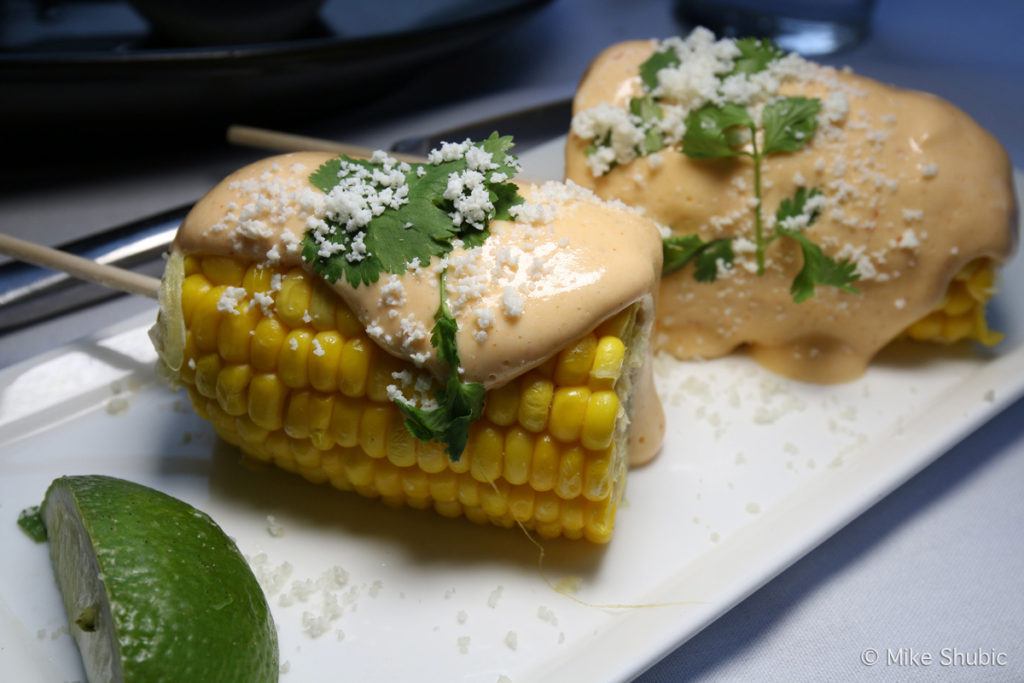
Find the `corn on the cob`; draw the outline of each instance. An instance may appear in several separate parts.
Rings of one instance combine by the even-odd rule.
[[[979,259],[969,263],[958,273],[950,284],[944,299],[934,311],[909,327],[905,334],[914,340],[948,344],[967,339],[976,340],[987,346],[992,346],[1002,340],[1004,335],[989,328],[986,320],[985,311],[986,304],[995,291],[995,266],[990,259]]]
[[[640,361],[630,353],[637,327],[637,304],[615,316],[541,366],[488,394],[483,417],[472,426],[468,446],[458,461],[450,460],[440,444],[419,442],[403,426],[403,416],[387,396],[394,372],[414,367],[387,354],[369,339],[349,309],[330,289],[298,268],[282,271],[225,258],[187,256],[180,303],[186,329],[181,376],[197,413],[211,421],[219,435],[251,456],[318,482],[383,500],[386,504],[435,509],[441,515],[509,527],[518,521],[546,538],[561,536],[608,542],[625,479],[625,418],[630,369]],[[244,287],[247,295],[227,310],[225,293],[231,287]],[[273,304],[256,305],[256,293],[273,297]],[[275,275],[281,278],[278,292],[270,288]]]

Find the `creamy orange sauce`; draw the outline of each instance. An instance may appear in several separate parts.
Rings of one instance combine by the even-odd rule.
[[[438,277],[445,264],[449,304],[459,324],[458,345],[465,380],[481,382],[490,390],[540,364],[620,310],[651,295],[660,276],[662,243],[655,224],[634,210],[600,201],[587,191],[558,184],[522,185],[519,189],[529,205],[543,207],[546,218],[533,222],[491,221],[489,238],[478,249],[455,248],[444,265],[440,260],[400,276],[383,275],[374,285],[353,287],[342,279],[330,285],[358,317],[373,338],[389,353],[439,374],[441,370],[429,339],[439,301]],[[178,232],[174,247],[186,253],[235,256],[247,260],[308,268],[302,259],[300,243],[307,228],[311,193],[319,192],[308,183],[308,175],[333,155],[311,152],[272,157],[243,168],[221,182],[195,205]],[[643,426],[644,459],[653,456],[661,442],[661,422],[636,421]],[[651,410],[661,411],[652,386],[645,385],[649,395],[638,401]]]
[[[767,249],[767,271],[760,278],[739,264],[714,283],[695,282],[691,266],[664,279],[659,292],[656,345],[682,359],[717,357],[745,344],[761,364],[788,377],[817,382],[847,381],[863,373],[872,356],[910,325],[937,307],[952,278],[966,263],[983,256],[1002,263],[1015,248],[1016,211],[1009,158],[998,142],[958,108],[932,95],[891,87],[866,78],[829,70],[827,80],[784,82],[780,94],[825,98],[835,88],[847,96],[850,110],[843,120],[818,131],[809,147],[795,153],[769,156],[763,164],[765,217],[800,186],[819,188],[830,201],[808,233],[829,254],[861,261],[857,295],[819,286],[813,299],[795,304],[788,289],[803,260],[796,245],[780,239]],[[672,149],[616,167],[596,179],[586,164],[586,142],[571,134],[566,153],[566,177],[601,195],[638,206],[678,234],[699,234],[705,238],[753,235],[752,172],[749,160],[691,160]],[[604,102],[624,107],[640,90],[638,67],[655,49],[651,40],[614,45],[595,60],[579,87],[573,107],[578,112]]]

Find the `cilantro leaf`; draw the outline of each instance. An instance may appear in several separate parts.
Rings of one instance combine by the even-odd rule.
[[[751,128],[754,124],[745,108],[734,104],[727,104],[720,106],[709,104],[687,114],[682,150],[686,156],[697,159],[705,159],[735,157],[743,155],[739,133],[744,128]]]
[[[641,155],[645,156],[663,149],[665,145],[662,132],[657,126],[657,122],[663,117],[663,112],[660,106],[650,94],[645,96],[631,99],[629,105],[630,113],[640,118],[646,128],[645,136],[638,149]]]
[[[488,236],[487,229],[479,230],[467,223],[456,226],[450,214],[454,208],[453,202],[444,198],[450,174],[466,171],[467,161],[462,158],[437,164],[415,164],[405,174],[409,200],[397,208],[388,208],[370,220],[361,230],[350,233],[341,226],[328,222],[334,229],[326,241],[343,246],[342,251],[325,256],[320,254],[321,249],[312,232],[307,232],[303,241],[302,256],[316,273],[332,283],[343,277],[353,287],[375,283],[382,273],[402,274],[413,259],[425,264],[452,251],[453,239],[460,239],[469,247],[479,246]],[[513,145],[512,137],[493,134],[476,145],[492,155],[491,161],[498,167],[483,172],[489,199],[495,208],[489,219],[509,219],[509,208],[523,201],[515,184],[508,181],[519,172],[518,160],[510,152]],[[326,162],[310,175],[309,182],[327,195],[337,186],[343,167],[359,166],[372,171],[380,166],[372,161],[341,156]],[[350,261],[345,256],[351,252],[354,238],[362,232],[367,254],[362,260]],[[506,179],[497,182],[490,180],[496,174],[504,175]]]
[[[723,76],[723,78],[739,74],[754,74],[765,70],[770,63],[784,56],[785,52],[769,39],[748,38],[737,39],[735,43],[740,52],[740,56],[734,60],[734,66],[732,70]]]
[[[649,90],[655,89],[658,85],[658,72],[663,69],[678,66],[680,63],[680,58],[674,49],[670,48],[654,52],[648,59],[641,64],[639,68],[641,79],[645,87]]]
[[[807,200],[821,195],[820,189],[814,188],[809,191],[804,187],[799,187],[792,198],[787,198],[782,200],[776,213],[776,225],[782,225],[787,219],[795,218],[804,214]],[[820,211],[816,206],[808,216],[807,226],[813,224],[818,218]]]
[[[790,292],[795,303],[801,303],[814,295],[816,285],[831,286],[849,293],[859,293],[851,284],[859,280],[855,264],[847,259],[837,261],[825,255],[819,246],[801,231],[779,230],[780,234],[794,240],[799,244],[803,257],[803,265],[791,285]]]
[[[424,409],[398,399],[395,404],[405,416],[405,426],[412,435],[422,441],[436,441],[444,444],[451,460],[458,461],[467,445],[469,426],[482,415],[486,392],[483,384],[474,382],[462,382],[459,376],[460,364],[456,340],[458,329],[457,322],[448,309],[445,285],[445,273],[442,272],[440,280],[440,301],[431,338],[432,345],[437,349],[438,355],[448,366],[449,374],[444,385],[435,395],[438,404],[436,408]]]
[[[818,98],[786,97],[765,106],[762,115],[762,126],[764,130],[764,141],[762,153],[766,155],[778,152],[794,152],[804,147],[812,139],[817,127],[817,115],[821,108],[821,102]]]
[[[663,268],[662,275],[666,276],[683,268],[691,261],[695,261],[694,278],[701,282],[713,282],[717,277],[719,260],[731,264],[734,258],[731,239],[725,238],[705,241],[697,235],[670,236],[663,240]]]

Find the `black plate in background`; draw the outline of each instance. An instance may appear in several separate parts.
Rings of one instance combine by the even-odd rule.
[[[326,0],[317,20],[296,38],[281,42],[225,46],[175,47],[153,32],[126,2],[78,0],[0,0],[0,125],[39,128],[166,120],[180,127],[195,124],[220,127],[233,120],[270,121],[353,107],[384,87],[393,87],[401,74],[414,78],[417,67],[498,33],[551,0]]]

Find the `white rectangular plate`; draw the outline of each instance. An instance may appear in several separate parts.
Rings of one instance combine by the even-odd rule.
[[[632,472],[613,542],[605,548],[578,542],[546,542],[543,574],[554,583],[579,585],[574,597],[555,591],[540,574],[538,549],[520,531],[482,527],[417,511],[393,509],[273,470],[244,466],[187,407],[187,401],[155,381],[145,319],[0,372],[0,541],[5,551],[0,573],[0,668],[10,680],[70,680],[84,677],[49,566],[46,546],[31,543],[13,524],[20,509],[39,502],[48,484],[59,475],[98,472],[153,485],[210,513],[265,570],[293,567],[282,590],[267,590],[279,631],[284,681],[371,680],[466,681],[494,683],[504,674],[514,681],[619,681],[631,678],[698,631],[929,463],[1024,392],[1024,300],[1003,296],[995,301],[994,323],[1009,335],[996,353],[985,358],[972,349],[900,345],[886,351],[862,380],[835,387],[808,386],[770,375],[742,356],[689,365],[658,358],[658,382],[670,425],[664,448],[656,462]],[[329,618],[323,589],[296,600],[291,581],[317,578],[331,567],[344,567],[350,579],[344,588],[327,592],[343,606],[341,617]],[[523,155],[528,178],[561,177],[561,140]],[[1004,290],[1024,289],[1024,266],[1017,258],[1004,273]],[[273,514],[284,533],[269,534],[267,515]],[[327,630],[317,638],[306,632],[316,625]],[[626,603],[658,606],[613,609]]]

